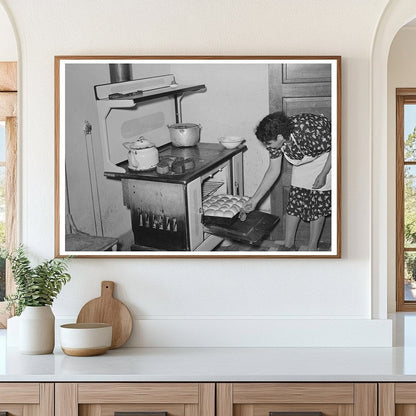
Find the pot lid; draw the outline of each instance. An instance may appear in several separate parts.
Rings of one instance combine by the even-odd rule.
[[[142,136],[141,136],[136,140],[138,141],[132,142],[130,144],[130,148],[133,149],[142,149],[155,147],[155,145],[153,143]]]

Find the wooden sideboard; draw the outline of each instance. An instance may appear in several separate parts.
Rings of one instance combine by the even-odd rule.
[[[155,414],[174,416],[215,416],[215,383],[56,383],[55,388],[55,416],[113,416],[118,412],[125,412],[131,415],[137,414],[143,416],[150,413]]]
[[[343,416],[416,416],[416,382],[396,383],[373,383],[315,382],[299,383],[295,382],[275,383],[189,383],[185,382],[175,383],[108,382],[96,383],[91,382],[75,383],[0,383],[0,416],[11,416],[176,416]]]

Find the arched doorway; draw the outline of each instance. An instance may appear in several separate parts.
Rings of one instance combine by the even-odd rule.
[[[17,162],[17,73],[18,50],[15,33],[12,23],[2,0],[0,0],[0,37],[2,41],[0,45],[0,240],[0,244],[10,250],[16,246],[17,238]],[[0,261],[0,327],[6,327],[7,313],[4,312],[5,305],[4,296],[13,292],[14,285],[11,272],[2,257]]]
[[[371,59],[371,141],[372,145],[371,156],[372,185],[371,190],[372,231],[371,242],[372,304],[372,318],[377,319],[387,319],[387,304],[388,292],[391,288],[390,282],[392,263],[394,268],[395,251],[391,240],[395,238],[391,233],[391,221],[395,214],[392,210],[391,200],[392,190],[395,186],[394,176],[389,175],[391,168],[388,164],[392,161],[388,156],[389,143],[388,126],[389,113],[388,106],[388,60],[390,48],[394,38],[401,27],[416,17],[416,3],[412,0],[400,0],[389,3],[380,19],[373,43]]]

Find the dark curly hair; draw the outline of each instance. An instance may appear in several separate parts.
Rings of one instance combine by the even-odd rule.
[[[280,134],[282,135],[285,141],[289,140],[291,132],[293,131],[293,126],[291,121],[289,117],[288,118],[284,112],[275,112],[268,115],[262,119],[256,128],[255,133],[256,136],[261,142],[266,143],[276,138]]]

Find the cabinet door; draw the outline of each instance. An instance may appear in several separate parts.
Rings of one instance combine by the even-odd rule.
[[[56,404],[55,411],[55,416],[113,416],[118,413],[126,413],[132,416],[156,416],[160,415],[173,416],[215,416],[215,384],[185,383],[72,383],[56,384],[55,391]]]
[[[322,114],[331,119],[331,65],[327,64],[282,64],[269,66],[269,101],[270,113],[277,111],[283,111],[289,116],[302,113]],[[271,193],[271,213],[283,218],[286,210],[292,173],[292,165],[283,158],[282,172]],[[296,242],[298,246],[307,245],[309,238],[309,224],[301,220],[296,236]],[[325,223],[320,241],[326,249],[331,244],[331,222],[329,217]],[[285,230],[285,221],[281,221],[272,234],[273,239],[284,240]]]
[[[244,188],[243,165],[243,153],[239,153],[232,158],[232,194],[240,196],[244,195]]]
[[[54,387],[52,383],[0,383],[0,415],[17,416],[54,416],[54,394],[53,396]]]
[[[202,197],[201,180],[202,179],[198,178],[191,182],[187,186],[187,212],[189,232],[189,242],[191,251],[195,250],[203,241],[204,238],[203,233],[203,227],[201,226],[202,220]]]
[[[377,385],[373,383],[240,383],[231,384],[221,383],[217,385],[217,416],[325,416],[377,416]]]
[[[412,416],[416,415],[416,383],[379,383],[379,416]]]

